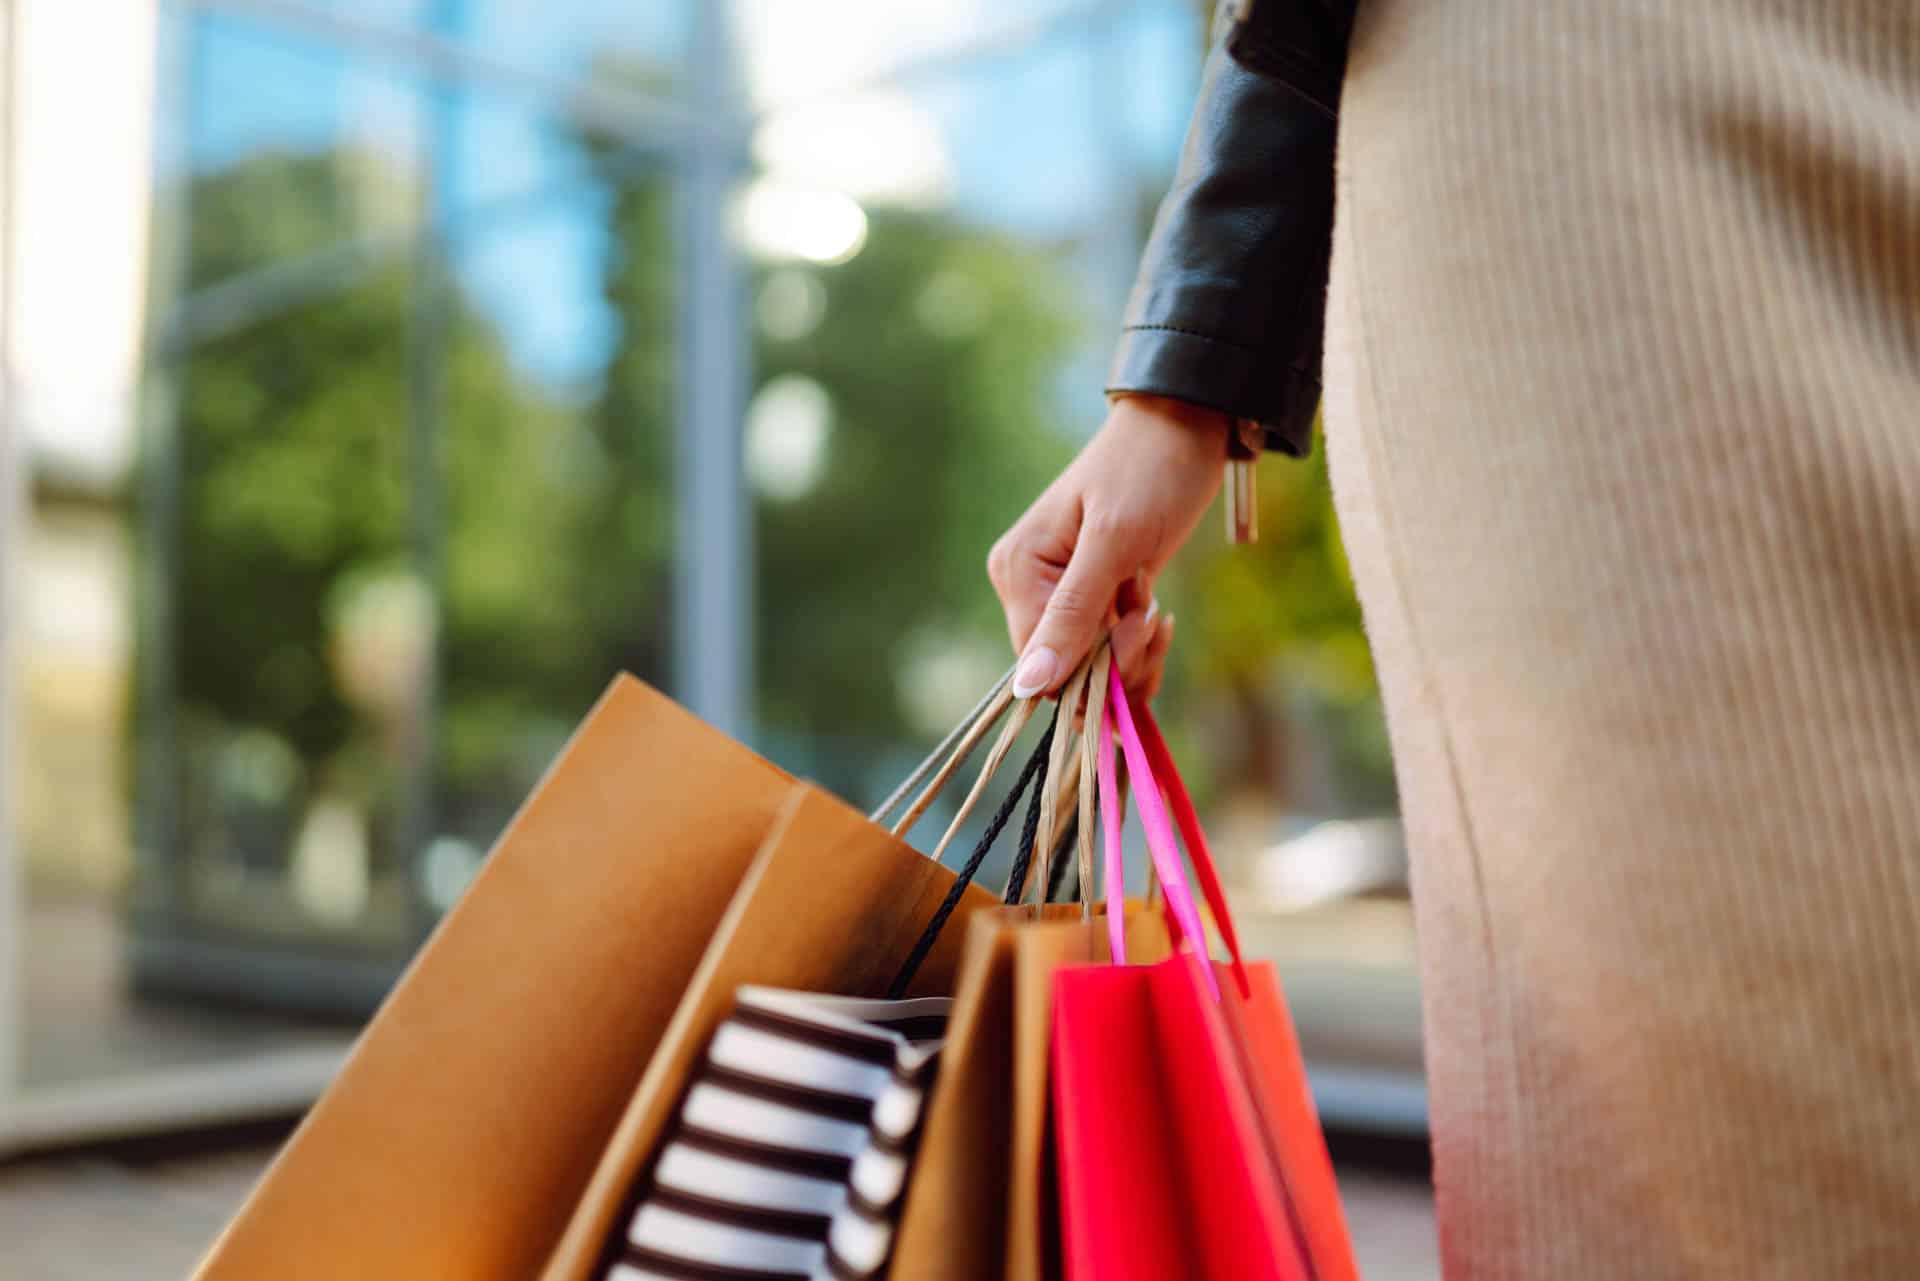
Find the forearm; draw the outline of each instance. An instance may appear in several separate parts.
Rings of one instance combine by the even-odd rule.
[[[1212,51],[1176,179],[1160,210],[1126,311],[1125,326],[1109,377],[1109,392],[1147,393],[1177,399],[1262,425],[1268,447],[1296,454],[1306,453],[1318,399],[1324,301],[1331,241],[1335,120],[1323,94],[1303,92],[1282,80],[1249,70],[1229,55],[1224,36]]]

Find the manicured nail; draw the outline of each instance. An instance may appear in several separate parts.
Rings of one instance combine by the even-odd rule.
[[[1016,671],[1013,684],[1013,693],[1016,698],[1029,698],[1049,688],[1053,682],[1056,674],[1059,660],[1054,650],[1044,645],[1030,650],[1022,659]]]
[[[1145,617],[1145,625],[1150,631],[1160,608],[1160,604],[1156,595],[1150,597],[1149,603]]]

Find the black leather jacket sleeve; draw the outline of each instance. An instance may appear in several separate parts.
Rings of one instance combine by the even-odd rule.
[[[1225,22],[1208,61],[1174,185],[1160,207],[1127,307],[1125,327],[1108,379],[1108,393],[1149,393],[1200,404],[1263,426],[1268,448],[1299,456],[1307,453],[1319,399],[1324,310],[1331,242],[1337,97],[1351,6],[1333,0],[1255,0],[1238,22]],[[1235,54],[1263,69],[1249,69]]]

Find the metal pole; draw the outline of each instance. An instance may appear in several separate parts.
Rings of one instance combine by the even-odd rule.
[[[189,267],[191,200],[188,100],[196,31],[192,9],[161,3],[156,23],[154,202],[142,371],[137,398],[138,480],[143,508],[137,542],[135,605],[137,720],[135,745],[134,892],[130,907],[135,932],[148,927],[169,934],[183,927],[189,911],[191,872],[178,801],[184,781],[177,713],[177,606],[180,528],[180,466],[178,428],[180,362],[159,354],[171,306],[185,292]]]
[[[13,249],[16,172],[14,140],[18,25],[14,0],[0,0],[0,1135],[6,1131],[5,1113],[19,1090],[24,1067],[24,993],[22,980],[26,926],[19,851],[15,843],[13,786],[18,733],[12,674],[16,665],[9,637],[17,623],[18,575],[23,553],[20,544],[21,448],[15,428],[12,366],[13,298],[17,288]]]
[[[676,487],[676,591],[675,595],[676,693],[694,711],[724,731],[744,739],[750,732],[752,683],[750,629],[753,570],[750,509],[744,483],[742,428],[746,369],[742,273],[727,228],[728,203],[734,181],[744,164],[744,133],[724,5],[698,4],[691,80],[700,118],[721,125],[689,135],[681,181],[681,336]]]
[[[410,555],[413,571],[432,601],[434,634],[409,719],[400,856],[416,933],[425,936],[437,915],[423,890],[423,861],[435,828],[445,600],[443,517],[443,448],[447,429],[447,339],[451,291],[449,256],[453,221],[447,214],[457,180],[458,83],[431,83],[427,92],[422,221],[425,231],[412,265],[412,311],[409,335],[408,467],[410,494]],[[437,0],[428,10],[428,30],[439,40],[454,42],[465,20],[465,0]]]

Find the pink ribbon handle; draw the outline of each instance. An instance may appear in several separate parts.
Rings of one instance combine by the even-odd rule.
[[[1105,858],[1105,876],[1110,956],[1114,964],[1125,964],[1125,895],[1122,832],[1125,816],[1120,806],[1113,736],[1113,714],[1109,703],[1101,718],[1096,763]],[[1082,893],[1091,893],[1091,887],[1087,887]]]
[[[1153,771],[1137,731],[1117,666],[1110,668],[1110,690],[1108,702],[1118,728],[1120,744],[1134,782],[1133,795],[1145,829],[1148,848],[1161,881],[1168,907],[1190,947],[1197,953],[1210,992],[1217,1002],[1221,995],[1212,966],[1206,963],[1206,939]]]
[[[1165,793],[1205,899],[1229,953],[1236,982],[1244,998],[1251,994],[1235,926],[1221,881],[1193,803],[1149,706],[1140,707],[1135,721],[1158,783]]]

